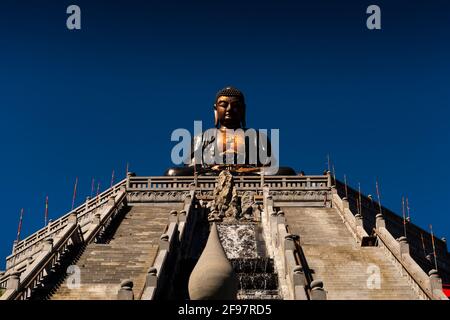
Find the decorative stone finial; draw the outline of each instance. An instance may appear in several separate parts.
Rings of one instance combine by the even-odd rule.
[[[216,224],[213,222],[211,229],[205,248],[190,276],[188,287],[189,291],[190,300],[231,300],[236,299],[238,288],[238,279],[230,263],[220,242]]]
[[[134,300],[134,294],[132,290],[132,289],[134,285],[132,280],[128,279],[123,281],[122,281],[120,285],[120,289],[118,290],[117,297],[118,300]]]

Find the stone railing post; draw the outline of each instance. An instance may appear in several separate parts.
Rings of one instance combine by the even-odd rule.
[[[85,206],[85,211],[87,212],[89,208],[89,203],[88,202],[90,201],[90,197],[88,196],[86,197]]]
[[[305,276],[303,270],[304,269],[300,266],[296,266],[293,270],[293,280],[294,286],[302,286],[302,287],[306,286]]]
[[[434,295],[435,290],[442,292],[443,288],[442,284],[442,280],[437,270],[433,269],[428,273],[430,281],[430,287],[433,294]]]
[[[376,216],[376,228],[377,230],[381,228],[386,228],[385,220],[382,214],[380,213],[379,212]]]
[[[409,246],[407,238],[403,236],[402,236],[397,240],[399,243],[400,250],[400,254],[403,258],[403,255],[408,254],[408,256],[410,252],[409,250]]]
[[[349,209],[349,202],[347,198],[345,197],[343,197],[342,200],[342,210],[344,211],[345,209]]]
[[[358,227],[363,227],[363,219],[362,215],[358,213],[358,214],[355,215],[355,223],[357,227],[360,226]]]
[[[107,202],[107,205],[112,206],[113,206],[117,203],[115,201],[115,197],[114,195],[110,195]]]
[[[134,300],[134,294],[132,289],[133,287],[133,281],[131,280],[125,280],[119,285],[121,286],[119,290],[118,289],[117,300]]]
[[[294,290],[294,299],[297,300],[308,300],[307,294],[305,290],[306,286],[307,286],[306,279],[303,270],[304,269],[300,266],[296,266],[292,271],[292,275]]]
[[[157,285],[157,269],[154,267],[150,267],[147,273],[146,282],[146,287],[156,287]]]
[[[77,214],[76,212],[72,212],[72,214],[71,212],[68,218],[68,224],[72,225],[73,224],[77,224]]]
[[[13,243],[12,253],[15,253],[15,249],[18,243],[17,239],[16,241],[15,239]]]
[[[101,218],[101,214],[99,213],[95,213],[95,214],[92,220],[93,225],[100,225]]]
[[[286,222],[284,211],[280,210],[279,212],[278,210],[277,217],[277,223],[280,224],[285,224]]]
[[[294,240],[298,237],[297,235],[289,234],[287,234],[284,238],[284,249],[285,251],[292,250],[290,251],[295,251],[295,244]]]
[[[328,171],[326,172],[327,178],[327,187],[332,187],[331,175],[330,171]]]
[[[186,220],[186,209],[185,211],[184,209],[180,211],[178,218],[179,222],[185,222]]]
[[[7,290],[18,290],[20,285],[20,273],[18,272],[14,272],[9,275],[9,276],[7,284]]]
[[[315,280],[311,282],[311,300],[327,300],[326,292],[323,287],[323,282],[320,280]]]
[[[272,211],[270,214],[270,222],[269,220],[270,227],[270,231],[272,239],[272,244],[273,242],[274,247],[278,247],[278,240],[277,242],[278,236],[278,229],[277,218],[277,214],[276,212],[272,210]]]
[[[164,234],[160,236],[159,244],[160,250],[169,250],[170,243],[169,242],[169,236],[168,234]]]
[[[170,212],[169,219],[169,223],[174,223],[172,222],[178,223],[178,212],[175,210],[171,210]]]
[[[126,189],[129,189],[131,186],[131,181],[130,183],[131,177],[134,177],[135,175],[136,174],[132,172],[128,172],[127,175],[126,185]]]
[[[53,238],[48,238],[44,240],[42,246],[42,251],[47,252],[51,252],[53,249]]]

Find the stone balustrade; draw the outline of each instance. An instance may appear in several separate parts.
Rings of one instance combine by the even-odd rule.
[[[264,198],[263,199],[264,208],[263,227],[268,228],[267,232],[270,236],[269,242],[273,250],[274,255],[279,255],[281,263],[278,270],[279,275],[285,280],[288,288],[288,293],[291,299],[299,300],[318,299],[326,299],[326,294],[322,287],[322,291],[318,294],[313,295],[309,292],[310,280],[305,273],[307,266],[301,262],[307,260],[297,248],[299,235],[290,234],[283,211],[275,212],[274,207],[273,198],[270,194],[269,188],[266,184],[263,191]]]
[[[84,203],[60,218],[50,223],[45,227],[39,230],[28,237],[20,241],[14,245],[12,254],[6,258],[6,271],[22,263],[39,252],[43,241],[48,238],[53,238],[58,237],[68,224],[69,215],[76,213],[78,222],[84,231],[88,229],[94,213],[106,204],[111,196],[117,194],[120,188],[125,186],[126,180],[123,180],[107,190],[103,192],[93,199],[89,199]]]
[[[237,189],[241,191],[250,190],[261,189],[264,184],[268,186],[273,190],[305,190],[309,189],[320,190],[320,189],[327,190],[329,182],[327,176],[265,176],[263,180],[258,176],[237,176],[233,178]],[[194,179],[194,177],[141,177],[129,176],[127,179],[127,191],[153,190],[170,191],[178,191],[191,190],[193,186],[198,190],[213,190],[215,186],[216,176],[201,176]]]
[[[184,236],[186,223],[189,223],[192,217],[192,211],[196,200],[194,191],[193,189],[185,199],[183,209],[179,212],[172,210],[169,215],[169,223],[166,228],[166,231],[161,235],[159,245],[159,251],[152,266],[148,270],[146,282],[143,292],[141,296],[141,300],[154,300],[158,291],[158,287],[167,284],[172,275],[168,274],[165,267],[169,260],[170,259],[176,258],[179,244]]]
[[[385,222],[382,215],[378,214],[376,218],[376,227],[374,231],[377,236],[379,241],[379,245],[385,249],[385,253],[391,258],[402,271],[402,274],[406,275],[410,283],[418,295],[423,299],[440,300],[448,300],[448,299],[443,292],[441,282],[438,274],[433,269],[428,276],[411,256],[409,251],[409,247],[406,237],[401,237],[396,240],[386,228]]]

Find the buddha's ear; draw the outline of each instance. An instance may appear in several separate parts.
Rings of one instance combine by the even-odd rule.
[[[216,105],[216,104],[214,104],[214,124],[217,129],[219,125],[217,110]]]

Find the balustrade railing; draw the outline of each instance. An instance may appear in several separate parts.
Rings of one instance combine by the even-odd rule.
[[[19,264],[40,250],[42,243],[44,239],[57,237],[63,229],[67,226],[69,217],[71,213],[76,213],[78,224],[82,227],[90,223],[94,211],[107,203],[110,196],[116,194],[121,186],[125,186],[126,178],[112,187],[104,191],[94,198],[88,200],[84,203],[58,219],[50,223],[45,227],[39,230],[28,237],[14,245],[13,252],[6,260],[6,269],[8,270],[13,266]]]
[[[70,213],[76,213],[78,223],[83,230],[91,223],[94,213],[108,202],[109,197],[116,194],[121,187],[125,187],[127,191],[145,191],[149,190],[166,191],[184,191],[191,190],[193,186],[203,191],[212,191],[215,187],[217,176],[203,176],[195,177],[191,176],[179,177],[158,176],[154,177],[138,177],[130,175],[128,177],[95,197],[91,199],[87,199],[86,202],[24,239],[14,245],[13,252],[6,260],[6,268],[7,270],[22,263],[26,260],[39,252],[44,239],[58,237],[67,225]],[[238,190],[242,191],[260,189],[265,185],[272,190],[325,190],[330,187],[329,176],[323,175],[321,176],[239,176],[234,177],[234,181]]]
[[[252,190],[263,187],[265,185],[269,186],[271,190],[314,189],[329,189],[328,176],[266,176],[262,177],[258,176],[234,176],[234,182],[238,190]],[[162,177],[129,177],[127,184],[127,190],[131,191],[148,190],[176,191],[191,190],[192,183],[197,189],[207,190],[214,190],[217,176],[202,176],[195,178],[191,176],[181,177]]]

